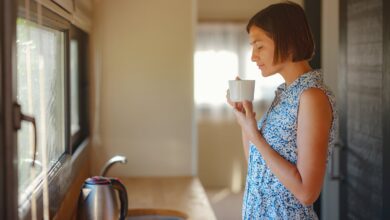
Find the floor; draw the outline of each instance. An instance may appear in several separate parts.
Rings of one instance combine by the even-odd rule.
[[[231,192],[229,188],[206,188],[205,190],[208,197],[211,205],[218,220],[241,220],[241,213],[242,199],[243,193],[241,192],[235,193]]]

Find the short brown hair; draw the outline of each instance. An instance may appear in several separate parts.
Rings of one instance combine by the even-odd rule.
[[[248,22],[246,29],[248,33],[252,26],[257,26],[266,32],[269,37],[273,40],[275,44],[274,63],[282,62],[288,59],[289,55],[292,54],[292,61],[295,62],[305,60],[310,60],[313,56],[315,47],[313,37],[306,18],[303,8],[299,5],[288,0],[287,2],[279,3],[271,5],[255,14]]]

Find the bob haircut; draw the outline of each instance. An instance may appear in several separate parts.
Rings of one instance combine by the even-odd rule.
[[[313,37],[306,18],[305,13],[301,6],[288,0],[287,2],[279,3],[271,5],[255,14],[249,21],[246,28],[248,34],[252,26],[255,26],[264,30],[267,34],[275,43],[275,51],[273,61],[274,64],[285,61],[291,56],[293,62],[307,60],[311,60],[314,54],[315,47]]]

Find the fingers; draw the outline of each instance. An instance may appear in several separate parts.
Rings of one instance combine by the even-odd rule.
[[[242,103],[238,102],[235,102],[235,107],[237,110],[242,112],[244,108],[243,107]]]
[[[253,106],[252,102],[250,102],[246,100],[244,101],[243,102],[243,107],[245,110],[247,118],[248,117],[254,117],[255,115],[255,113],[253,111]]]
[[[228,104],[234,108],[238,109],[237,110],[242,112],[244,108],[243,107],[242,102],[235,102],[231,101],[230,97],[230,93],[229,88],[226,93],[226,97]]]
[[[242,111],[237,109],[238,108],[233,108],[233,113],[234,113],[237,120],[241,125],[240,121],[242,121],[245,116],[243,112]]]

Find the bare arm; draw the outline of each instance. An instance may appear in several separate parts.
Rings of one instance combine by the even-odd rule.
[[[249,140],[247,136],[244,131],[243,129],[242,131],[242,139],[244,154],[247,161],[248,161],[249,149]],[[227,90],[226,97],[228,104],[233,107],[237,110],[243,112],[243,106],[241,102],[232,102],[230,99],[230,94],[229,90]],[[236,80],[240,80],[240,79],[237,75]]]
[[[263,157],[267,165],[273,173],[286,188],[304,205],[311,205],[318,197],[321,190],[325,172],[329,132],[332,119],[332,112],[328,98],[320,89],[309,89],[302,93],[300,101],[298,117],[297,143],[298,147],[298,157],[296,165],[289,162],[272,149],[262,136],[255,126],[255,120],[252,115],[253,115],[252,105],[248,102],[244,102],[244,106],[246,111],[245,115],[235,110],[235,112],[239,122],[251,142],[254,143]]]
[[[242,129],[242,136],[243,148],[245,156],[245,157],[248,163],[249,147],[249,140],[245,132]]]

